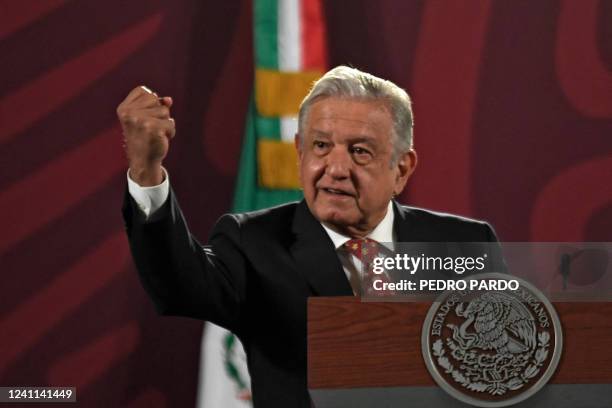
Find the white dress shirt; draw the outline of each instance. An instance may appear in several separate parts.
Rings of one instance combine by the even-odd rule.
[[[344,247],[345,243],[353,238],[339,233],[329,228],[325,225],[321,224],[327,233],[333,243],[346,275],[349,282],[356,281],[351,279],[351,275],[356,274],[358,281],[361,281],[364,270],[361,261]],[[391,200],[388,205],[387,211],[383,219],[367,237],[385,246],[392,252],[396,241],[393,228],[394,220],[394,212]],[[356,294],[356,288],[353,288],[354,293]]]
[[[156,186],[146,187],[142,187],[130,178],[128,169],[127,177],[128,187],[129,193],[146,216],[149,217],[163,205],[169,196],[169,177],[166,170],[162,168],[164,179],[162,183]],[[348,280],[351,282],[351,274],[356,274],[361,277],[363,268],[358,258],[351,254],[343,245],[352,238],[351,237],[343,235],[320,223],[333,243]],[[388,205],[387,211],[383,219],[367,237],[380,243],[386,245],[392,252],[394,242],[396,241],[393,228],[394,220],[394,212],[391,200]]]
[[[142,187],[130,178],[129,169],[127,173],[128,190],[130,194],[147,218],[160,208],[166,201],[169,195],[169,177],[167,171],[163,168],[162,168],[164,180],[159,185],[147,187]]]

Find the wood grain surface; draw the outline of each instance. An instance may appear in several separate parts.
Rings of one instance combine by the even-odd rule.
[[[308,307],[308,374],[309,388],[393,387],[398,386],[435,386],[421,356],[421,331],[425,316],[431,304],[427,302],[387,302],[383,303],[361,302],[359,298],[347,297],[323,298],[309,298]],[[562,322],[564,339],[563,353],[558,367],[550,382],[561,384],[612,384],[612,303],[573,302],[569,303],[553,303]]]

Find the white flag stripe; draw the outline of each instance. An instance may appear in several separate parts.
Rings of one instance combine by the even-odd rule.
[[[281,140],[285,142],[293,143],[295,134],[296,134],[298,129],[297,124],[297,116],[284,116],[280,118],[280,128]]]
[[[200,368],[198,393],[196,406],[199,408],[252,408],[251,403],[241,400],[237,398],[238,390],[235,383],[227,378],[224,357],[225,356],[224,341],[228,331],[214,324],[206,322],[201,347],[201,360]],[[242,364],[243,367],[239,367],[242,376],[244,376],[245,381],[250,381],[246,368],[246,364]],[[236,352],[245,355],[242,345],[238,342]]]
[[[289,71],[293,72],[300,71],[302,67],[301,55],[302,51],[301,38],[301,29],[300,0],[278,0],[277,37],[278,57],[279,71]]]

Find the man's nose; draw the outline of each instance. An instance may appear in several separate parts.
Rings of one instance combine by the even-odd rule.
[[[335,146],[329,154],[327,155],[326,172],[328,175],[335,179],[343,179],[348,178],[350,174],[350,170],[352,163],[350,155],[348,151],[340,146]]]

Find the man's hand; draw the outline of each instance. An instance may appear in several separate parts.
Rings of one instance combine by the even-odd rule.
[[[175,122],[170,116],[170,109],[173,100],[169,97],[160,97],[144,86],[139,86],[131,91],[125,99],[117,108],[117,114],[123,129],[125,148],[130,170],[130,177],[141,186],[152,186],[160,184],[163,180],[162,163],[168,152],[169,142],[175,135]]]

